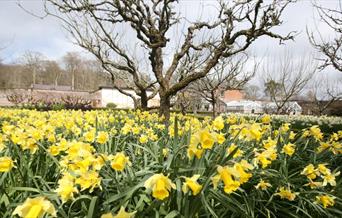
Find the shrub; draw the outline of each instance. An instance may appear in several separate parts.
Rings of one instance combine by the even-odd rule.
[[[114,103],[110,103],[112,102],[108,103],[107,102],[106,108],[113,109],[114,109],[118,106]]]

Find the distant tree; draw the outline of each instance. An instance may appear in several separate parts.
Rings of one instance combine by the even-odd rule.
[[[231,58],[219,63],[215,66],[211,72],[191,85],[191,88],[211,104],[212,108],[212,116],[216,118],[217,110],[217,104],[219,103],[219,99],[225,91],[230,90],[238,89],[242,89],[247,82],[255,75],[256,65],[253,70],[249,72],[244,68],[248,59],[248,56],[244,54],[239,57],[235,58]]]
[[[194,113],[197,113],[202,102],[202,99],[200,95],[192,90],[191,89],[190,87],[187,88],[177,93],[173,104],[174,108],[178,109],[182,112],[181,113],[185,115],[186,113],[190,111]]]
[[[37,82],[37,75],[42,69],[42,65],[45,58],[43,54],[39,52],[33,51],[26,51],[22,56],[20,60],[24,64],[25,68],[29,71],[32,76],[32,85],[34,86]]]
[[[256,100],[260,98],[261,96],[261,92],[260,94],[261,88],[259,86],[250,84],[247,84],[244,88],[244,90],[245,98],[251,100]]]
[[[263,73],[263,77],[265,90],[265,94],[270,97],[270,100],[275,103],[276,107],[276,113],[282,113],[286,112],[286,107],[291,99],[301,93],[317,70],[317,66],[310,56],[311,55],[305,55],[301,58],[294,59],[291,54],[288,52],[278,57],[278,59],[269,61],[266,66]]]
[[[307,95],[308,99],[314,103],[315,108],[318,113],[318,115],[320,115],[324,114],[327,110],[333,103],[337,101],[342,100],[342,79],[332,78],[329,79],[327,75],[322,75],[314,78],[314,80],[312,83]]]
[[[74,90],[75,90],[76,86],[75,79],[77,75],[80,75],[81,70],[82,66],[82,62],[81,55],[77,52],[68,52],[62,57],[63,61],[67,74],[71,76],[71,89]]]
[[[60,79],[63,72],[63,71],[57,62],[52,60],[47,60],[42,63],[43,72],[42,76],[43,78],[44,84],[53,84],[56,88],[59,84],[58,83]]]
[[[274,96],[279,96],[282,92],[282,84],[273,79],[269,78],[265,81],[264,86],[265,86],[265,90],[264,91],[266,96],[268,96],[272,102]]]
[[[308,36],[311,43],[320,53],[324,55],[324,58],[320,59],[322,62],[319,69],[323,69],[328,66],[332,66],[338,71],[342,72],[342,1],[339,1],[338,7],[334,8],[326,8],[320,5],[315,1],[313,5],[317,10],[321,22],[322,22],[331,30],[335,32],[335,36],[330,36],[334,38],[324,39],[321,30],[317,29],[311,32],[307,31]]]
[[[219,1],[216,6],[217,10],[216,18],[208,20],[198,20],[189,24],[188,20],[177,11],[180,1],[174,0],[123,0],[108,1],[104,0],[95,1],[83,0],[45,0],[57,8],[59,13],[47,12],[62,19],[67,29],[78,44],[96,56],[101,62],[103,66],[111,75],[115,76],[114,70],[130,75],[135,86],[139,90],[138,94],[142,104],[146,104],[147,89],[150,85],[144,85],[142,73],[152,76],[152,84],[157,81],[160,100],[160,106],[159,113],[168,120],[170,113],[171,98],[191,83],[206,76],[218,63],[223,62],[227,59],[246,50],[258,37],[265,36],[283,41],[293,39],[292,34],[281,35],[273,32],[273,27],[279,26],[283,23],[280,18],[285,9],[294,0],[277,0],[267,1],[259,0],[237,1]],[[172,79],[180,67],[183,60],[195,56],[199,57],[202,62],[201,66],[179,80]],[[179,31],[179,27],[184,25],[186,30],[180,39],[171,37],[171,31]],[[134,58],[132,54],[132,44],[139,48],[146,58]]]

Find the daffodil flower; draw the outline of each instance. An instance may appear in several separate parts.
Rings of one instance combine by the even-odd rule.
[[[278,196],[276,195],[280,196],[281,199],[286,199],[290,201],[292,201],[297,197],[295,196],[299,193],[296,193],[292,192],[289,188],[281,187],[279,188],[279,192],[274,195]]]
[[[184,177],[185,181],[183,184],[182,189],[183,192],[186,193],[191,189],[193,195],[196,196],[202,189],[202,185],[200,185],[197,181],[200,177],[200,175],[199,174],[195,174],[197,175],[193,175],[190,179],[189,177]]]
[[[17,215],[21,217],[28,218],[41,218],[46,213],[54,217],[56,217],[56,212],[54,207],[52,203],[44,198],[45,197],[38,197],[34,198],[27,198],[23,204],[16,207],[12,215]]]
[[[315,203],[320,204],[322,204],[324,208],[331,207],[329,206],[334,206],[335,202],[334,199],[337,197],[333,197],[328,195],[318,195],[320,196],[316,196],[316,200]]]
[[[133,218],[136,213],[136,211],[129,213],[126,212],[124,207],[121,206],[120,210],[119,211],[116,215],[112,215],[112,213],[107,213],[102,215],[101,218]]]
[[[146,189],[151,190],[152,190],[152,196],[157,199],[162,200],[168,197],[171,190],[171,188],[176,189],[176,185],[166,176],[165,176],[162,174],[155,174],[145,181],[144,185]]]
[[[132,163],[129,161],[129,157],[125,156],[126,155],[122,152],[118,152],[113,158],[113,160],[111,162],[111,166],[114,170],[119,171],[123,171],[127,163],[129,165]]]
[[[6,156],[4,157],[0,157],[0,172],[9,172],[14,166],[14,162],[11,158],[11,157]]]

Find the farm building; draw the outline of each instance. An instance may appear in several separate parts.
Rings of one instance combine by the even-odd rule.
[[[291,115],[297,115],[302,114],[302,108],[297,102],[293,101],[291,102],[286,102],[283,109],[284,113]],[[277,107],[276,103],[272,102],[269,102],[264,104],[264,108],[265,112],[270,113],[276,113],[277,109]]]
[[[229,112],[248,113],[255,113],[260,114],[258,113],[263,113],[263,108],[261,104],[259,102],[246,100],[241,100],[237,101],[232,101],[226,102],[226,111]]]
[[[112,87],[108,87],[102,86],[97,91],[93,92],[94,100],[96,103],[96,107],[106,107],[107,104],[112,103],[113,103],[119,108],[133,109],[134,108],[134,104],[133,99],[126,95],[121,93],[118,89]],[[159,106],[159,102],[160,100],[159,95],[156,95],[155,97],[148,101],[148,107],[152,107]],[[138,97],[132,89],[124,89],[124,91],[136,97]],[[152,91],[147,91],[148,96],[152,94]]]

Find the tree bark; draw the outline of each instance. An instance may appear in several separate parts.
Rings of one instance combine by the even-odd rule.
[[[148,99],[146,91],[142,91],[141,94],[140,98],[141,96],[140,102],[141,100],[141,109],[143,110],[147,110],[148,108]]]
[[[212,104],[212,115],[214,119],[216,116],[216,102],[215,93],[213,92],[211,92],[211,98],[212,102],[211,100]]]
[[[170,117],[170,107],[171,103],[170,101],[170,97],[167,95],[160,94],[160,103],[159,114],[160,116],[164,116],[166,122],[167,121],[168,121]]]
[[[33,73],[33,88],[35,86],[36,82],[36,70],[34,66]]]
[[[71,86],[72,90],[75,90],[75,73],[73,68],[72,73],[72,82]]]

